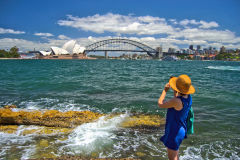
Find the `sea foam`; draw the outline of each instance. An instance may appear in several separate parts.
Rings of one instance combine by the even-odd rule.
[[[71,133],[66,141],[60,142],[67,144],[59,149],[63,151],[65,150],[69,150],[69,152],[85,154],[89,154],[92,152],[100,151],[104,149],[105,147],[113,144],[113,140],[117,137],[114,133],[114,131],[118,129],[120,124],[128,115],[127,113],[114,117],[109,119],[109,118],[104,116],[99,118],[99,120],[95,122],[90,123],[86,123],[79,126]]]
[[[180,160],[184,160],[193,159],[197,160],[208,159],[221,160],[240,160],[239,152],[238,152],[240,148],[239,147],[236,143],[235,145],[234,142],[230,142],[230,140],[226,141],[218,141],[207,144],[203,144],[198,146],[194,146],[188,147],[183,151],[183,155],[180,155]]]
[[[240,66],[209,66],[205,68],[218,70],[223,70],[236,71],[240,71]]]

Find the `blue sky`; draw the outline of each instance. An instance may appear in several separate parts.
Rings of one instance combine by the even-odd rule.
[[[152,47],[162,46],[166,51],[170,46],[177,49],[186,48],[191,44],[206,47],[212,46],[218,48],[223,45],[229,48],[240,48],[240,0],[142,0],[54,0],[0,0],[0,49],[6,49],[16,45],[23,51],[36,49],[39,50],[49,50],[51,46],[56,46],[60,47],[66,42],[72,39],[76,40],[81,46],[85,46],[99,40],[115,37],[122,37],[140,41]]]

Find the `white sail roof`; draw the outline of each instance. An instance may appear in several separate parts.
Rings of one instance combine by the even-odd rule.
[[[81,47],[79,44],[75,44],[74,48],[73,49],[73,53],[80,54],[78,53],[83,53],[85,49],[85,47]]]
[[[84,52],[86,48],[84,47],[80,47],[80,50],[79,48],[80,53],[84,53]]]
[[[85,47],[81,47],[80,45],[76,43],[76,40],[71,40],[67,42],[66,42],[63,46],[62,48],[56,47],[51,47],[52,52],[48,53],[50,52],[40,51],[44,56],[49,55],[51,54],[49,53],[53,53],[55,55],[73,54],[77,54],[84,53],[85,49]]]
[[[53,52],[49,51],[39,51],[43,56],[47,56],[51,54]]]
[[[53,54],[58,55],[69,54],[69,52],[62,48],[56,47],[51,47],[51,49],[53,52]]]
[[[78,44],[76,44],[73,49],[73,53],[77,53],[76,54],[80,53],[79,50],[80,49],[80,45]]]
[[[63,45],[62,49],[66,50],[67,51],[71,54],[73,53],[74,45],[75,47],[76,41],[75,40],[71,40],[67,42]]]

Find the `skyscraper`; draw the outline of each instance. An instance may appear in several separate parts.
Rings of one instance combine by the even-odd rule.
[[[191,50],[193,50],[193,45],[190,45],[189,48]]]
[[[168,53],[175,53],[175,49],[173,48],[169,48],[168,51]]]
[[[197,49],[198,51],[201,50],[201,46],[199,45],[197,45]]]
[[[223,45],[220,49],[220,54],[223,53],[227,52],[226,51],[226,49]]]

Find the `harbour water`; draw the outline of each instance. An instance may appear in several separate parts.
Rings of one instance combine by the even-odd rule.
[[[196,89],[196,93],[193,96],[193,107],[195,115],[195,134],[189,136],[185,139],[180,148],[180,159],[184,160],[191,159],[229,159],[233,160],[240,159],[240,83],[240,62],[210,61],[175,61],[137,60],[133,61],[127,60],[0,60],[0,106],[15,104],[19,109],[30,110],[36,110],[53,109],[61,111],[67,111],[71,110],[76,111],[88,110],[105,114],[118,113],[118,116],[107,118],[101,117],[98,121],[83,124],[77,127],[68,135],[55,134],[51,135],[28,134],[28,135],[21,134],[24,130],[33,129],[38,130],[42,126],[20,126],[15,134],[0,132],[0,159],[23,159],[34,158],[50,153],[56,157],[64,155],[74,155],[88,157],[96,157],[105,158],[109,157],[120,158],[124,158],[128,157],[153,160],[166,159],[166,149],[158,139],[164,134],[164,127],[157,130],[126,129],[118,125],[127,117],[135,113],[165,116],[167,110],[158,108],[157,101],[166,82],[167,83],[170,76],[177,76],[181,74],[187,74],[191,77],[192,82]],[[47,140],[47,145],[42,144],[38,145],[39,139]],[[167,96],[167,98],[172,97],[172,90]]]

